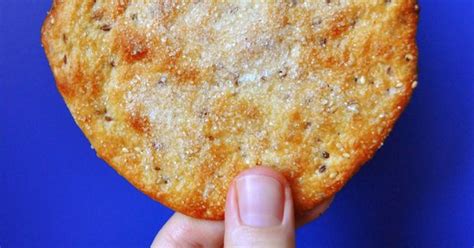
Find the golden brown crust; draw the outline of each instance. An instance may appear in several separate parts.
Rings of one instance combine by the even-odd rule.
[[[279,1],[254,4],[233,2],[155,0],[151,1],[71,0],[55,0],[42,29],[42,41],[59,89],[76,121],[100,156],[138,189],[176,211],[199,218],[222,219],[228,183],[241,171],[252,166],[269,166],[281,172],[292,185],[297,213],[303,213],[338,191],[380,146],[406,105],[416,84],[417,49],[415,42],[418,6],[415,0],[343,1]]]

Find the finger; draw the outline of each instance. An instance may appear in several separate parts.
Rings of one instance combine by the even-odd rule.
[[[224,229],[224,225],[223,221],[215,221],[199,220],[183,215],[179,213],[175,213],[160,231],[155,238],[151,246],[152,248],[173,247],[222,247],[223,243]]]
[[[258,167],[246,171],[242,173],[235,179],[231,185],[227,196],[225,216],[225,247],[294,247],[294,212],[291,191],[286,180],[279,174],[268,168]]]
[[[334,196],[333,196],[316,207],[315,208],[296,217],[296,226],[299,227],[312,221],[318,218],[319,217],[328,209],[332,202],[334,198]]]

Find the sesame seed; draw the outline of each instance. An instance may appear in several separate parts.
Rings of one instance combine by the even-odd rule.
[[[331,156],[330,155],[327,151],[323,151],[322,153],[322,157],[325,159],[327,159]]]

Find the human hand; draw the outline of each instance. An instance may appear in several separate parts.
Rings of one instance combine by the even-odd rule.
[[[270,247],[294,247],[294,240],[295,226],[300,226],[320,216],[330,205],[332,198],[326,201],[314,209],[300,216],[295,217],[290,187],[284,177],[271,169],[263,167],[256,167],[243,172],[231,183],[227,196],[225,214],[225,221],[217,221],[199,220],[177,213],[172,216],[159,232],[152,243],[151,248],[161,247]]]

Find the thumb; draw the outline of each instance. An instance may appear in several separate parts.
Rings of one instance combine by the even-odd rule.
[[[294,247],[294,216],[293,203],[291,195],[291,191],[285,179],[278,173],[268,168],[258,167],[246,171],[240,174],[233,182],[230,186],[227,197],[225,216],[225,247]]]

